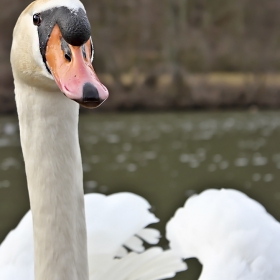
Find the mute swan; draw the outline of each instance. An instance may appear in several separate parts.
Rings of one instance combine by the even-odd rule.
[[[167,224],[167,238],[170,242],[170,247],[178,253],[181,257],[186,258],[196,257],[202,263],[203,267],[199,280],[278,280],[280,273],[280,224],[268,213],[262,205],[237,190],[226,190],[206,190],[199,195],[193,196],[185,203],[184,207],[177,210],[174,216]]]
[[[95,195],[86,196],[88,231],[88,245],[85,217],[81,157],[78,136],[78,118],[79,104],[91,108],[99,106],[108,96],[108,91],[99,81],[91,65],[93,50],[90,35],[90,27],[83,4],[78,0],[37,0],[29,5],[20,16],[14,30],[11,54],[11,61],[14,78],[16,103],[18,112],[21,142],[25,165],[32,216],[29,212],[23,219],[16,230],[12,232],[1,245],[0,254],[0,280],[29,279],[46,280],[62,280],[115,279],[156,279],[173,276],[175,272],[186,269],[184,263],[170,251],[163,252],[160,248],[153,248],[141,254],[131,253],[119,260],[112,259],[125,253],[124,245],[136,251],[141,251],[141,241],[134,234],[154,244],[157,238],[156,231],[141,228],[156,221],[155,216],[148,212],[149,205],[145,200],[135,195],[125,193],[107,197]],[[33,241],[34,237],[34,258],[33,255]],[[33,265],[36,272],[33,276]]]

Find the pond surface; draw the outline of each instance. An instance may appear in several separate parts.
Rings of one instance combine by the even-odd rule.
[[[280,220],[280,144],[280,112],[193,112],[191,113],[138,114],[102,114],[82,115],[80,119],[80,137],[83,159],[85,192],[99,192],[107,194],[123,191],[128,191],[136,193],[146,198],[151,203],[153,212],[160,218],[161,222],[155,226],[160,229],[163,235],[165,224],[189,196],[209,188],[232,188],[240,190],[262,203],[273,216]],[[0,243],[5,236],[18,222],[23,215],[29,208],[24,167],[19,140],[17,117],[1,117],[0,122]],[[198,279],[200,268],[196,260],[188,261],[189,270],[173,279]],[[163,239],[160,244],[166,248],[168,242]]]

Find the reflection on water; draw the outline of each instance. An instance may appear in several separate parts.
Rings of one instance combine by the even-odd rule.
[[[85,192],[101,192],[107,194],[120,191],[129,191],[137,193],[148,199],[153,206],[153,211],[161,220],[159,227],[163,233],[165,223],[190,195],[208,188],[235,188],[241,190],[260,202],[279,220],[280,212],[276,207],[280,200],[280,190],[278,186],[280,181],[280,113],[275,112],[247,113],[249,112],[205,113],[197,113],[139,114],[98,114],[82,116],[80,122],[80,139],[82,150],[85,187]],[[0,240],[2,240],[9,229],[13,227],[28,208],[28,200],[23,162],[19,142],[17,118],[0,118]],[[182,275],[175,279],[185,279]],[[197,279],[190,276],[186,279]]]

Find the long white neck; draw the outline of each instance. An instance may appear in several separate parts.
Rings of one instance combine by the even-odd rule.
[[[21,143],[25,162],[29,194],[34,227],[35,265],[35,280],[88,280],[87,241],[84,208],[84,198],[82,180],[82,166],[78,135],[78,116],[79,106],[74,102],[65,98],[61,92],[45,92],[15,81],[15,89],[20,128]]]

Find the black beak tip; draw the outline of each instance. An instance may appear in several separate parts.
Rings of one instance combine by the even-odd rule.
[[[83,87],[83,102],[94,102],[98,103],[100,101],[99,94],[97,89],[93,84],[89,83],[85,83]]]
[[[89,108],[94,108],[99,106],[105,100],[101,100],[97,89],[93,84],[89,83],[85,83],[83,87],[83,98],[79,103],[83,106]]]

